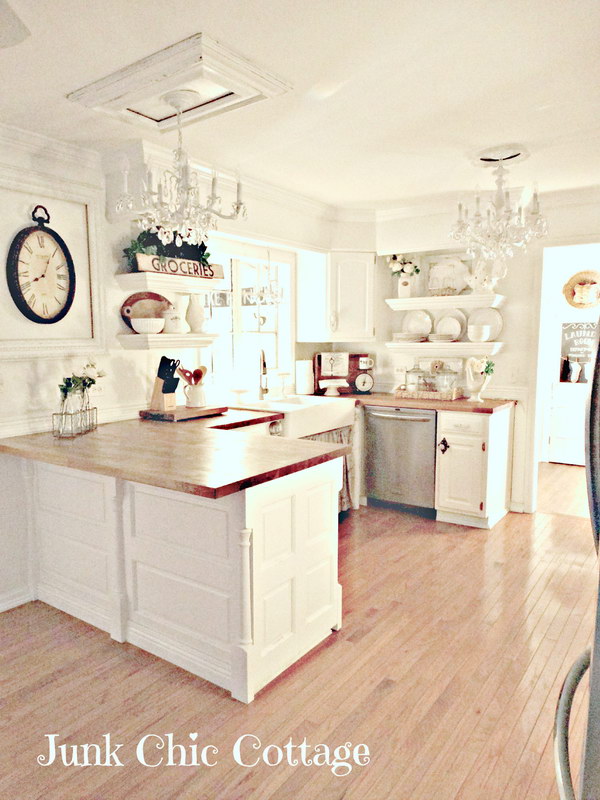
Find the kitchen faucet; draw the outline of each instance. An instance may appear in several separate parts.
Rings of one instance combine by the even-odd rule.
[[[260,370],[259,375],[259,400],[263,400],[265,395],[268,394],[267,377],[267,372],[266,359],[265,355],[264,350],[261,349],[259,355],[260,360],[259,367]],[[264,377],[264,383],[263,380],[263,375]]]

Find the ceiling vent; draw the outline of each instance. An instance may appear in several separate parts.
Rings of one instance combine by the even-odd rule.
[[[176,128],[176,113],[162,98],[169,91],[182,88],[194,90],[189,96],[195,100],[181,110],[183,124],[230,111],[289,91],[291,86],[203,34],[198,33],[130,65],[67,95],[67,99],[131,122],[164,130]]]

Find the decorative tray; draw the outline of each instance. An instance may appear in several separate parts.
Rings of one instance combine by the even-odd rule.
[[[462,387],[456,387],[452,389],[438,391],[414,390],[405,390],[397,389],[395,392],[395,398],[400,399],[421,399],[447,401],[460,399],[465,396],[464,391]]]

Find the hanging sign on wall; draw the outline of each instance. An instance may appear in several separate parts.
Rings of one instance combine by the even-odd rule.
[[[588,374],[589,366],[593,361],[595,354],[597,322],[578,322],[576,323],[562,323],[560,382],[587,383],[589,378]]]
[[[157,255],[143,254],[136,254],[137,267],[139,271],[170,275],[174,276],[193,277],[208,279],[223,279],[224,275],[224,271],[222,265],[212,264],[204,264],[197,261],[186,259],[167,257],[161,257]]]

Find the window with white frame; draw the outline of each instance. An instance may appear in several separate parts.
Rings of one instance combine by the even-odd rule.
[[[232,389],[258,389],[259,373],[259,356],[261,351],[265,353],[269,386],[278,386],[286,379],[279,376],[292,375],[294,354],[292,298],[292,286],[295,254],[284,251],[271,251],[246,245],[235,248],[238,252],[225,258],[215,258],[215,262],[223,263],[225,275],[224,288],[212,292],[208,301],[206,331],[220,334],[212,346],[212,373]]]

